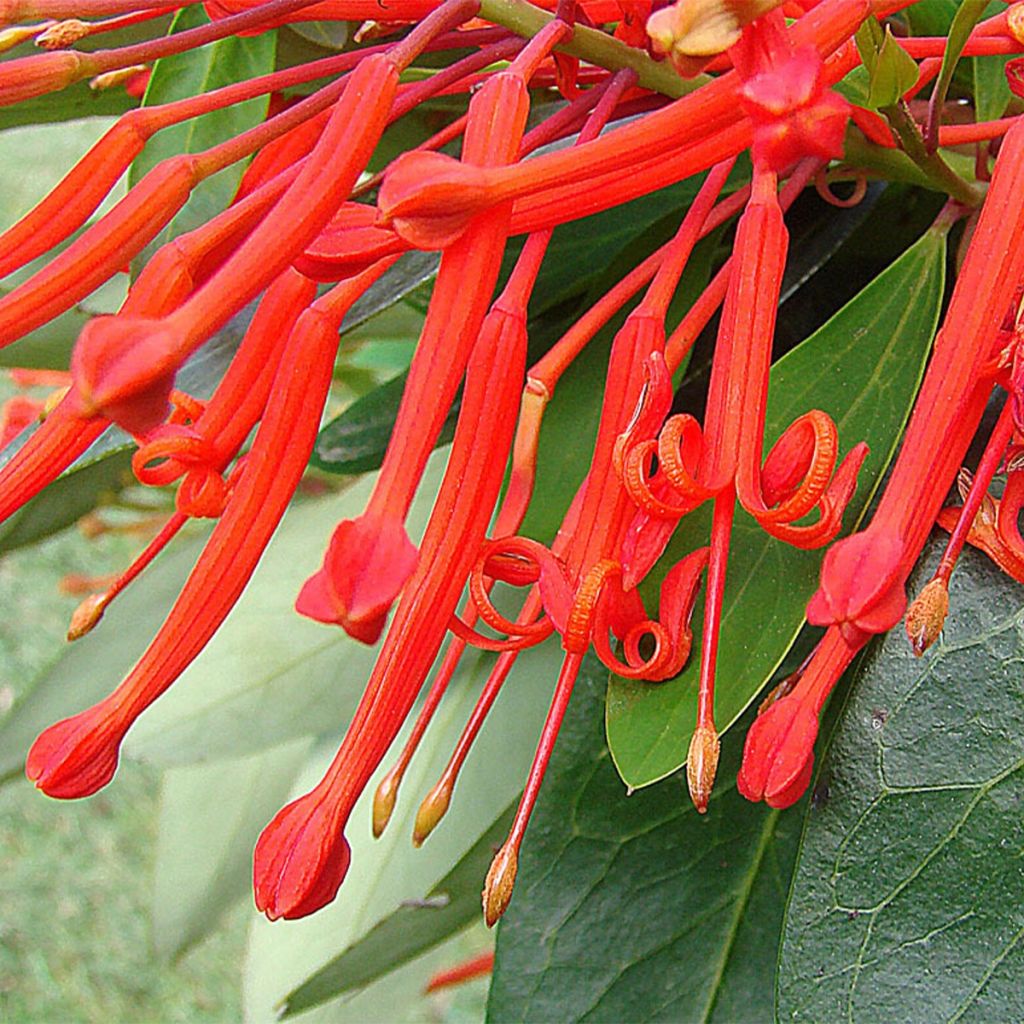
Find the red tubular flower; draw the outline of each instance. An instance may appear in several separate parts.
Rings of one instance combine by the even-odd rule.
[[[577,342],[560,342],[554,349],[563,349],[562,358],[555,352],[553,367],[534,367],[527,376],[511,456],[511,469],[504,497],[491,530],[499,538],[517,533],[532,497],[538,437],[544,409],[560,374],[568,364],[564,351],[567,347],[576,352],[589,338],[584,336]],[[456,634],[446,651],[418,717],[395,765],[383,778],[375,794],[373,808],[373,833],[378,837],[385,828],[393,810],[402,778],[469,642],[480,643],[483,638],[471,632],[480,612],[471,598],[461,617],[454,615],[450,623]],[[503,653],[489,677],[443,777],[422,803],[413,832],[413,844],[419,847],[446,813],[458,773],[475,736],[515,660],[519,647],[508,650],[500,643]],[[514,308],[525,321],[529,296],[553,233],[549,230],[528,237],[500,300],[502,306]],[[635,73],[622,70],[593,90],[586,108],[594,107],[576,141],[578,146],[598,135],[618,105],[623,93],[635,83]],[[529,630],[542,609],[535,589],[529,596],[516,622]],[[475,568],[470,582],[471,594],[482,595],[483,604],[494,580],[484,580]],[[536,130],[522,142],[524,149],[538,137]],[[541,640],[539,631],[531,633],[531,639]],[[550,632],[549,623],[544,626],[544,636]],[[541,363],[550,362],[551,352]]]
[[[399,69],[384,55],[376,55],[363,62],[353,74],[319,143],[287,192],[212,277],[164,320],[102,316],[90,322],[78,341],[72,363],[76,393],[86,416],[102,411],[134,433],[143,433],[164,419],[167,397],[176,371],[191,352],[284,269],[292,257],[313,238],[351,187],[382,132]]]
[[[1024,206],[1018,201],[1024,184],[1024,124],[1017,122],[1006,135],[986,197],[901,448],[869,529],[838,542],[825,557],[820,588],[807,607],[808,622],[829,628],[796,690],[785,701],[806,701],[817,716],[833,686],[859,649],[874,635],[897,624],[906,606],[905,584],[984,412],[992,385],[991,360],[1024,273]],[[759,783],[772,775],[774,761],[791,765],[799,757],[782,742],[769,744],[757,736],[771,727],[754,725],[744,751],[745,794],[758,800],[768,792]],[[798,797],[796,782],[805,778],[786,769],[786,799]]]
[[[100,703],[47,729],[34,743],[25,766],[28,777],[50,796],[70,798],[90,795],[108,782],[115,771],[120,743],[134,719],[174,681],[206,644],[239,597],[285,509],[303,471],[314,442],[333,369],[338,327],[347,308],[386,270],[386,263],[338,287],[303,313],[291,333],[263,419],[227,507],[161,630],[121,686]]]
[[[303,18],[379,19],[356,36],[398,39],[124,116],[43,202],[0,238],[0,274],[70,241],[45,267],[0,297],[0,345],[32,330],[123,269],[186,204],[197,182],[252,156],[232,206],[158,250],[138,275],[119,314],[91,320],[72,353],[72,391],[0,473],[0,518],[58,474],[112,420],[136,434],[135,474],[144,485],[178,484],[175,512],[129,568],[79,607],[70,634],[83,633],[193,515],[217,519],[211,537],[161,630],[120,686],[100,703],[48,728],[32,746],[25,771],[42,791],[64,798],[93,794],[113,776],[126,730],[199,653],[240,596],[302,476],[332,381],[340,322],[352,303],[409,249],[441,250],[440,269],[380,474],[363,515],[337,525],[320,568],[298,593],[297,611],[382,648],[354,717],[323,780],[277,813],[256,843],[253,872],[257,907],[271,919],[304,917],[333,899],[351,864],[346,829],[353,807],[411,712],[449,632],[454,634],[406,745],[373,800],[373,834],[386,827],[403,774],[467,644],[499,655],[445,771],[419,807],[412,840],[419,846],[445,815],[468,750],[520,651],[558,633],[564,658],[510,834],[492,862],[482,896],[489,925],[509,904],[522,841],[583,660],[590,649],[618,675],[657,682],[678,674],[691,654],[693,605],[706,572],[698,709],[687,757],[687,782],[697,811],[707,811],[719,760],[713,687],[736,504],[771,535],[804,548],[834,539],[867,449],[858,444],[841,460],[836,425],[822,411],[809,410],[764,447],[769,367],[787,249],[786,206],[840,151],[851,108],[828,90],[859,62],[851,36],[863,20],[903,7],[907,0],[696,0],[654,12],[651,0],[558,0],[554,18],[518,7],[533,37],[507,11],[483,10],[518,28],[477,28],[478,0],[207,0],[213,24],[115,50],[56,52],[0,64],[0,105],[98,74],[106,86],[166,55]],[[931,635],[959,546],[982,533],[1024,575],[1018,513],[1024,505],[1024,345],[1016,309],[1024,266],[1024,128],[1013,119],[936,133],[939,139],[994,139],[1011,125],[924,389],[875,523],[827,553],[808,619],[829,627],[813,658],[765,703],[747,738],[739,791],[780,808],[797,800],[811,777],[819,715],[837,676],[856,649],[903,614],[903,583],[996,381],[1011,396],[963,503],[942,571],[907,626],[920,644]],[[523,390],[529,298],[554,225],[620,204],[705,170],[708,175],[674,237],[597,302],[535,366]],[[518,534],[533,495],[541,418],[562,373],[603,324],[645,285],[648,290],[614,335],[590,468],[550,546]],[[155,131],[274,92],[267,118],[234,138],[161,163],[104,216],[75,236]],[[0,0],[0,19],[112,13],[113,21],[35,26],[45,47],[150,19],[161,0]],[[179,367],[244,305],[263,296],[230,369],[207,405],[173,389]],[[734,252],[668,339],[665,317],[697,239],[740,212]],[[365,173],[387,127],[434,95],[469,94],[466,111],[376,174]],[[704,419],[672,415],[672,377],[702,328],[723,303]],[[465,392],[448,466],[418,552],[404,526],[423,471],[461,383]],[[637,592],[681,517],[710,501],[710,538],[665,573],[654,618]],[[717,76],[681,84],[622,42],[647,47],[639,25],[649,18],[656,48]],[[1009,18],[977,27],[965,53],[1010,52]],[[530,91],[555,85],[570,101],[527,134]],[[532,233],[498,300],[491,301],[510,234]],[[910,43],[924,59],[915,91],[937,74],[944,42]],[[719,202],[737,157],[752,150],[751,184]],[[425,49],[463,49],[440,68],[404,75]],[[518,614],[502,611],[494,584],[526,588]],[[294,102],[280,91],[347,72]],[[618,21],[617,41],[568,22]],[[1003,459],[1009,480],[998,503],[986,491]],[[879,141],[879,118],[861,110],[856,122]],[[883,165],[904,158],[860,142]],[[460,160],[438,152],[463,135]],[[575,145],[533,151],[579,132]],[[343,281],[319,297],[318,283]]]
[[[415,244],[444,245],[480,210],[493,203],[515,199],[524,230],[535,230],[588,214],[645,193],[695,173],[740,152],[750,144],[751,127],[741,119],[738,75],[730,73],[635,123],[610,132],[580,149],[558,151],[503,169],[479,170],[435,154],[411,154],[396,161],[384,182],[378,201],[384,217]],[[867,0],[825,0],[789,29],[789,42],[795,49],[812,44],[821,57],[830,55],[846,42],[869,11]],[[822,84],[835,82],[850,68],[826,66]]]
[[[753,801],[763,800],[774,808],[783,809],[799,800],[810,781],[814,760],[813,749],[818,730],[819,707],[812,692],[800,691],[780,698],[759,714],[748,732],[741,769],[737,778],[738,791],[746,798]],[[831,649],[824,643],[817,657],[827,658]]]
[[[372,642],[380,635],[389,609],[416,564],[416,551],[406,535],[404,521],[428,458],[454,397],[485,315],[509,231],[511,208],[507,202],[481,216],[458,242],[444,253],[427,315],[379,477],[365,512],[358,520],[341,522],[334,534],[324,575],[318,574],[304,592],[300,610],[321,621],[334,621],[363,642]],[[525,78],[561,35],[565,27],[552,22],[551,31],[533,41],[508,70],[494,75],[471,100],[463,157],[469,163],[502,164],[516,158],[529,107]],[[474,280],[474,288],[466,288],[466,280]]]
[[[419,562],[404,588],[394,619],[362,699],[336,757],[322,781],[312,791],[284,808],[261,835],[255,850],[254,873],[257,907],[272,919],[302,917],[333,899],[348,864],[348,846],[342,831],[355,802],[399,730],[440,647],[497,498],[514,429],[514,415],[522,380],[526,346],[525,322],[520,315],[506,313],[499,303],[489,317],[468,366],[463,401],[449,463],[420,548]]]

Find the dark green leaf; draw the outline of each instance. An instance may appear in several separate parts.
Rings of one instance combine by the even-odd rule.
[[[512,804],[427,894],[423,901],[402,906],[383,919],[353,945],[331,960],[285,997],[281,1004],[281,1018],[287,1018],[319,1005],[344,993],[366,986],[432,948],[444,939],[469,925],[480,916],[480,887],[489,867],[495,849],[505,840],[515,808]]]
[[[162,59],[156,63],[143,100],[144,105],[156,105],[192,96],[273,71],[276,34],[271,31],[252,36],[227,38],[206,46]],[[178,154],[199,152],[239,134],[261,122],[267,110],[267,97],[263,96],[215,111],[160,131],[133,163],[129,173],[129,184],[133,186],[162,159]],[[143,262],[161,243],[206,222],[229,205],[244,169],[244,163],[236,163],[199,184],[184,207],[139,258]],[[183,7],[176,16],[171,29],[172,35],[209,23],[202,4]]]
[[[910,5],[904,14],[911,26],[913,36],[946,36],[960,6],[960,0],[920,0],[920,2]]]
[[[591,659],[578,683],[523,848],[513,901],[499,929],[496,965],[488,1012],[488,1021],[671,1021],[770,1022],[778,931],[799,833],[799,815],[779,813],[741,799],[732,783],[738,763],[739,739],[726,741],[718,786],[706,818],[694,811],[681,775],[627,798],[605,747],[601,719],[605,672]]]
[[[303,738],[245,758],[169,770],[163,775],[152,911],[154,946],[159,956],[175,957],[215,929],[224,911],[249,891],[252,850],[261,829],[286,800],[296,775],[305,762],[312,740]]]
[[[871,650],[840,719],[824,773],[828,780],[829,799],[809,814],[786,918],[779,978],[779,1020],[926,1021],[1018,1021],[1024,1017],[1024,992],[1019,981],[1024,962],[1024,913],[1019,895],[1024,834],[1020,810],[1024,795],[1024,705],[1019,678],[1024,634],[1020,587],[969,548],[960,561],[951,589],[951,611],[942,640],[922,659],[916,660],[899,628]]]
[[[43,492],[0,524],[0,554],[37,541],[67,527],[92,510],[105,498],[113,497],[131,481],[130,452],[120,450],[95,456],[88,452],[70,469]]]
[[[766,434],[774,440],[801,412],[821,407],[834,418],[844,447],[865,439],[873,450],[861,473],[858,491],[844,518],[848,530],[862,514],[892,454],[910,408],[937,321],[943,294],[945,243],[943,235],[930,231],[824,326],[775,365],[772,371]],[[822,551],[800,551],[768,537],[745,515],[737,516],[726,587],[716,685],[716,717],[720,731],[733,723],[774,671],[803,624],[804,606],[816,587]],[[606,720],[612,753],[623,779],[632,787],[645,786],[675,771],[684,761],[695,719],[700,644],[695,635],[694,651],[683,674],[666,683],[652,684],[612,679]],[[682,522],[661,562],[644,586],[652,599],[665,571],[685,554],[707,543],[711,511],[706,506]],[[694,618],[699,624],[704,603],[700,600]]]
[[[318,468],[335,473],[356,474],[375,470],[381,465],[407,379],[407,372],[377,387],[359,399],[321,430],[310,462]],[[457,399],[448,415],[437,442],[438,446],[451,443],[460,405]]]

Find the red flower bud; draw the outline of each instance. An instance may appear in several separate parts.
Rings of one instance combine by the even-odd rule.
[[[814,761],[813,747],[818,731],[818,718],[813,708],[795,693],[777,701],[755,720],[747,735],[741,768],[737,781],[739,793],[751,801],[765,800],[772,807],[783,809],[799,800],[810,781]]]

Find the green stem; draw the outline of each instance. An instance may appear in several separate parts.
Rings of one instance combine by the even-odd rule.
[[[629,46],[598,30],[583,26],[576,26],[571,39],[556,49],[613,72],[629,68],[636,72],[640,86],[672,98],[678,98],[690,93],[710,81],[709,76],[701,75],[691,79],[682,79],[667,61],[657,63],[641,50]],[[530,38],[553,19],[554,15],[523,0],[481,0],[480,17],[503,26],[521,37]]]
[[[905,102],[901,101],[895,104],[881,108],[881,112],[886,116],[905,153],[930,180],[930,187],[946,193],[965,205],[973,207],[980,206],[985,194],[983,190],[965,180],[952,169],[938,152],[929,152],[920,131]]]
[[[903,151],[878,145],[868,141],[856,128],[850,127],[847,132],[844,145],[843,166],[862,171],[867,171],[869,175],[891,181],[898,181],[934,190],[937,185]]]

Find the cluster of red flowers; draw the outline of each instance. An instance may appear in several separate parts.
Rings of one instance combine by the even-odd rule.
[[[698,715],[686,765],[693,802],[705,812],[719,761],[714,709],[716,654],[736,503],[774,538],[804,548],[835,541],[867,447],[854,442],[841,460],[836,425],[823,411],[807,410],[764,452],[769,363],[788,241],[784,211],[859,131],[880,148],[898,145],[884,118],[844,100],[830,88],[864,60],[861,25],[908,7],[908,0],[685,0],[657,9],[652,0],[561,0],[552,12],[515,0],[268,0],[209,0],[209,24],[145,43],[87,53],[69,47],[82,38],[167,11],[144,0],[14,0],[0,8],[6,22],[5,44],[33,38],[49,52],[0,63],[0,104],[18,103],[87,78],[137,82],[140,65],[214,41],[298,20],[380,18],[373,45],[123,116],[36,208],[0,237],[0,270],[7,274],[75,236],[156,131],[229,105],[329,78],[298,101],[275,104],[263,123],[209,149],[164,160],[34,274],[0,299],[0,343],[8,344],[63,312],[137,257],[212,173],[253,156],[229,208],[159,249],[137,276],[119,313],[90,321],[74,348],[69,389],[0,472],[0,518],[9,515],[64,471],[113,422],[134,435],[139,482],[178,485],[175,514],[127,573],[80,608],[72,632],[87,632],[113,598],[193,516],[218,521],[164,626],[128,677],[102,702],[47,729],[32,746],[26,772],[40,789],[60,799],[93,794],[113,777],[126,730],[200,652],[241,594],[303,474],[327,401],[343,315],[409,249],[441,250],[442,260],[387,452],[365,513],[336,526],[321,569],[300,590],[297,611],[383,647],[336,758],[318,786],[283,809],[264,830],[255,850],[256,904],[272,918],[304,916],[332,900],[348,868],[347,817],[412,709],[448,633],[453,634],[404,752],[375,795],[373,831],[385,829],[406,766],[467,644],[500,653],[447,770],[420,807],[415,840],[421,843],[446,811],[468,749],[519,652],[557,633],[565,653],[551,708],[509,837],[495,858],[483,893],[487,921],[499,918],[511,896],[519,847],[581,662],[590,649],[619,676],[659,681],[678,674],[690,654],[693,601],[706,574]],[[784,808],[808,787],[820,711],[856,651],[906,613],[905,581],[943,504],[995,386],[1005,391],[1004,409],[960,509],[941,513],[953,536],[938,572],[906,617],[916,650],[936,639],[948,606],[946,585],[965,540],[979,544],[1016,576],[1024,575],[1020,444],[1024,435],[1024,122],[1011,118],[959,127],[904,125],[940,189],[955,178],[929,143],[1000,143],[988,190],[959,179],[943,217],[955,219],[980,204],[966,258],[896,465],[870,526],[830,547],[806,618],[827,631],[808,662],[767,700],[748,735],[738,787],[745,796]],[[609,291],[532,367],[527,369],[527,306],[554,227],[707,171],[674,237]],[[531,499],[541,419],[563,372],[605,322],[646,288],[614,339],[591,466],[550,548],[518,533]],[[386,126],[444,90],[470,91],[467,112],[422,146],[395,159],[380,177],[374,204],[352,196]],[[230,368],[207,404],[174,390],[180,365],[245,305],[263,296]],[[665,314],[696,242],[738,213],[733,253],[668,338]],[[671,415],[672,375],[721,306],[705,416]],[[709,540],[667,572],[653,619],[637,593],[682,518],[709,501],[714,508]],[[461,385],[461,409],[444,479],[418,549],[404,523],[431,451]],[[1020,10],[1013,7],[971,32],[964,54],[1016,53],[1024,49]],[[938,75],[946,39],[907,39],[900,51],[918,62],[914,94]],[[566,101],[527,132],[531,88],[559,88]],[[426,50],[455,55],[432,76],[407,82],[402,73]],[[527,590],[514,622],[490,600],[495,581]],[[509,237],[529,236],[499,296],[492,298]],[[752,162],[749,184],[723,197],[728,178],[745,150]],[[1000,501],[987,490],[1004,462],[1009,478]],[[549,141],[571,138],[574,145],[530,155]],[[462,136],[459,159],[437,151]]]

